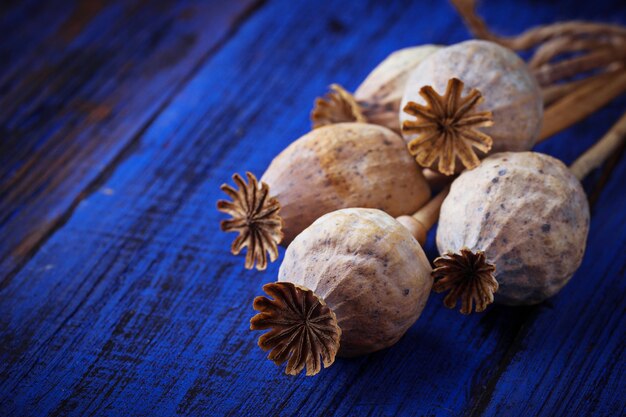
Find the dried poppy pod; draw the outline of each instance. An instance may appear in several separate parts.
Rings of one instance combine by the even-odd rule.
[[[441,291],[451,290],[444,303],[453,309],[458,298],[462,300],[462,313],[470,313],[474,302],[477,311],[482,311],[492,300],[495,291],[495,302],[511,305],[527,305],[539,303],[557,293],[570,279],[582,261],[589,227],[589,208],[586,196],[576,176],[560,161],[547,155],[531,152],[495,154],[485,159],[477,169],[463,172],[453,183],[450,192],[441,208],[437,237],[437,245],[442,257],[436,260],[433,274],[436,280],[435,289]]]
[[[420,245],[408,230],[392,217],[380,210],[355,208],[338,210],[321,217],[299,235],[288,248],[279,272],[279,282],[265,285],[264,290],[275,299],[256,297],[253,307],[261,312],[251,319],[251,330],[273,329],[259,338],[259,346],[264,350],[270,350],[269,358],[279,365],[288,360],[286,373],[296,375],[306,366],[308,376],[320,372],[322,362],[326,368],[332,364],[336,354],[349,357],[366,354],[394,345],[418,318],[425,305],[432,286],[431,267]]]
[[[250,173],[248,185],[238,176],[234,177],[239,189],[224,185],[223,189],[233,198],[233,202],[223,201],[218,202],[218,208],[234,217],[222,223],[222,230],[240,233],[233,243],[232,251],[235,255],[247,246],[246,268],[265,269],[267,252],[272,261],[277,258],[277,243],[288,245],[295,236],[324,214],[341,208],[354,207],[378,208],[394,216],[413,212],[427,202],[430,196],[429,187],[420,170],[406,150],[403,140],[396,134],[382,126],[360,123],[342,123],[314,130],[293,143],[274,159],[261,179],[261,187]]]
[[[330,85],[331,90],[326,97],[317,99],[311,117],[313,128],[343,122],[366,122],[384,126],[400,134],[400,125],[397,117],[406,82],[411,71],[417,67],[425,58],[442,47],[428,44],[414,47],[406,48],[393,52],[374,69],[360,85],[353,95],[337,84]]]
[[[400,119],[403,136],[409,145],[409,149],[421,166],[430,167],[439,159],[436,169],[443,174],[450,175],[463,169],[455,163],[458,157],[463,166],[470,169],[478,165],[479,159],[473,148],[482,152],[480,156],[484,156],[487,152],[522,151],[531,149],[539,135],[543,112],[542,93],[535,79],[525,64],[515,53],[504,47],[488,41],[470,40],[441,49],[425,58],[411,74],[407,82],[401,106]],[[491,137],[492,141],[486,139],[485,134]]]

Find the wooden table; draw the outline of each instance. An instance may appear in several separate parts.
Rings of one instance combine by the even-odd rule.
[[[277,275],[278,262],[262,273],[243,270],[243,258],[230,256],[228,249],[233,236],[221,233],[215,203],[222,196],[219,187],[234,172],[250,171],[261,174],[275,155],[309,129],[308,115],[312,102],[334,81],[353,89],[378,62],[395,49],[422,43],[452,44],[470,36],[447,2],[237,0],[219,1],[28,1],[2,2],[0,28],[0,416],[41,415],[475,415],[505,416],[514,415],[624,415],[626,404],[626,255],[626,159],[615,158],[612,173],[595,172],[584,184],[593,199],[591,229],[583,265],[568,285],[551,300],[530,308],[491,307],[486,313],[465,317],[442,306],[442,296],[433,294],[421,318],[394,347],[359,359],[340,360],[316,377],[286,377],[255,344],[257,335],[248,330],[252,298]],[[550,2],[485,0],[480,12],[499,33],[515,34],[531,26],[558,20],[589,19],[626,23],[624,1]],[[624,96],[586,120],[537,148],[569,163],[603,134],[626,108]],[[436,255],[432,232],[425,250],[431,259]]]

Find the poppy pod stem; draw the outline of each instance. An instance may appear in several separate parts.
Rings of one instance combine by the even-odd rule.
[[[626,140],[626,112],[621,117],[601,139],[593,146],[577,159],[574,162],[570,167],[573,174],[580,180],[584,178],[594,169],[598,167],[621,146],[623,146]]]
[[[425,244],[427,233],[436,222],[439,216],[441,206],[450,189],[449,184],[424,206],[412,215],[404,215],[396,218],[396,220],[406,227],[420,244],[422,246]]]

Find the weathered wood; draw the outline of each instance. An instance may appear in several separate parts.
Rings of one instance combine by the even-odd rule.
[[[574,350],[577,343],[590,346],[581,326],[586,323],[599,332],[604,322],[593,319],[598,302],[607,301],[599,317],[606,320],[610,307],[624,309],[623,285],[613,276],[593,273],[588,265],[604,267],[624,246],[626,215],[621,180],[626,164],[622,159],[592,217],[591,248],[583,268],[563,294],[540,306],[529,308],[493,307],[485,314],[466,317],[442,307],[441,296],[433,294],[420,320],[395,347],[360,359],[340,360],[315,378],[289,378],[265,358],[248,327],[252,300],[264,283],[275,279],[278,263],[263,273],[242,270],[243,261],[227,253],[232,237],[219,232],[215,201],[221,197],[219,187],[234,171],[262,172],[276,153],[308,129],[307,113],[314,98],[332,81],[352,87],[388,52],[418,42],[451,43],[465,38],[465,32],[447,4],[438,1],[426,6],[393,2],[368,5],[358,2],[294,2],[278,0],[260,7],[221,50],[200,66],[182,90],[137,134],[134,147],[107,169],[107,177],[89,194],[83,195],[71,216],[0,290],[0,410],[2,415],[87,415],[91,414],[146,415],[456,415],[501,412],[509,397],[521,406],[510,414],[559,409],[558,401],[584,391],[592,404],[614,398],[595,408],[580,405],[576,410],[623,410],[620,388],[623,384],[623,334],[598,333],[608,346],[585,354]],[[569,162],[609,127],[623,110],[622,99],[540,148]],[[554,15],[554,6],[540,4],[532,13],[516,4],[499,4],[490,13],[517,13],[513,33]],[[541,381],[554,356],[562,366],[560,373],[572,376],[580,366],[596,378],[608,362],[617,360],[604,388],[584,376],[560,380],[556,371]],[[562,327],[551,341],[549,325],[555,321],[566,327],[580,319],[571,335]],[[579,302],[599,287],[591,308],[579,310]],[[598,240],[622,242],[604,256]],[[431,257],[435,254],[432,232],[425,248]],[[542,388],[557,384],[559,390],[546,397]],[[582,7],[574,10],[593,18],[593,12]],[[606,327],[619,329],[616,317]],[[527,382],[524,372],[531,372],[533,385]],[[616,351],[618,358],[601,356]]]
[[[71,1],[52,1],[42,2],[38,0],[10,1],[0,3],[0,96],[11,88],[11,80],[19,77],[18,73],[26,68],[28,60],[32,58],[35,51],[44,51],[48,40],[53,37],[58,28],[68,21],[75,6]]]
[[[108,174],[107,167],[122,159],[146,126],[167,103],[180,86],[227,36],[235,21],[258,3],[253,0],[228,1],[222,5],[210,2],[173,0],[155,3],[82,1],[69,8],[67,2],[57,2],[62,14],[53,6],[35,14],[34,21],[47,36],[44,42],[25,42],[31,49],[24,52],[14,50],[32,31],[33,24],[21,26],[10,19],[12,40],[1,53],[11,59],[7,71],[0,76],[0,171],[0,233],[3,237],[0,247],[0,278],[13,274],[51,232],[68,217],[76,203]],[[45,24],[49,12],[50,25]]]

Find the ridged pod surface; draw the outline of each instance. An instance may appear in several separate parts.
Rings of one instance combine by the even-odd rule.
[[[370,353],[393,345],[418,318],[425,305],[432,286],[431,267],[421,247],[406,229],[392,217],[380,210],[355,208],[339,210],[322,216],[298,236],[288,248],[279,272],[279,281],[287,281],[310,289],[325,302],[335,314],[342,332],[339,356],[355,356]]]
[[[369,123],[382,125],[399,133],[401,128],[398,119],[401,101],[405,90],[405,86],[411,72],[426,58],[441,48],[440,46],[430,45],[423,45],[414,47],[405,48],[392,53],[375,68],[360,85],[354,93],[354,97],[361,108],[362,113]]]
[[[483,102],[477,106],[477,111],[492,111],[494,124],[481,130],[493,139],[492,153],[507,151],[523,151],[531,149],[539,136],[543,114],[543,101],[541,91],[538,84],[524,62],[513,51],[491,42],[479,40],[471,40],[443,48],[425,58],[410,75],[406,84],[401,106],[402,110],[410,100],[419,104],[426,103],[419,93],[423,86],[432,86],[441,96],[446,90],[448,81],[452,78],[459,78],[465,86],[462,94],[466,94],[472,89],[478,89],[484,98]],[[414,118],[401,110],[400,115],[400,123]],[[417,135],[404,135],[408,142]]]
[[[359,123],[342,123],[321,127],[308,133],[293,143],[274,159],[261,180],[269,185],[271,195],[277,198],[281,206],[280,215],[284,222],[284,238],[282,243],[287,245],[302,231],[322,215],[338,209],[352,207],[376,208],[395,216],[414,212],[430,198],[430,189],[419,168],[407,151],[404,142],[397,134],[381,126]]]
[[[495,294],[495,302],[511,305],[528,305],[538,303],[556,294],[570,279],[581,263],[585,248],[589,225],[589,208],[586,196],[578,180],[561,161],[546,155],[532,152],[510,153],[496,154],[485,159],[478,168],[464,172],[453,182],[450,192],[442,205],[437,233],[437,245],[441,255],[449,252],[458,253],[464,246],[473,251],[484,251],[488,262],[496,265],[495,277],[500,287]]]

